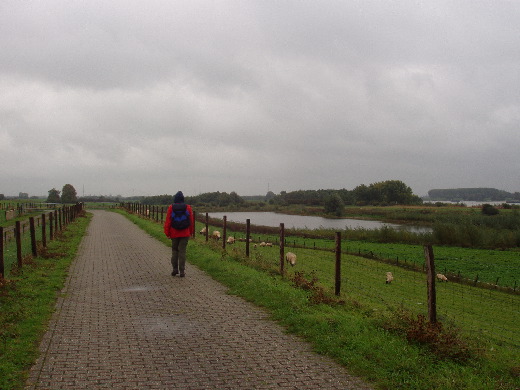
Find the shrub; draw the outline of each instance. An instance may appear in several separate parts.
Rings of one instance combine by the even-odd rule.
[[[499,210],[495,207],[489,204],[483,204],[482,207],[482,213],[485,215],[495,215],[499,214]]]
[[[397,312],[395,317],[382,326],[386,329],[402,335],[410,342],[425,346],[440,360],[451,360],[461,362],[466,362],[477,355],[477,350],[469,345],[460,335],[458,331],[454,328],[445,327],[441,322],[432,323],[428,321],[424,315],[418,315],[415,318],[412,314],[403,310]]]

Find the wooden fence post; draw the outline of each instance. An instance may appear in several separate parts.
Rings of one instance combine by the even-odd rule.
[[[32,253],[34,257],[37,257],[38,253],[37,252],[37,248],[36,237],[35,228],[34,217],[30,217],[29,222],[30,220],[30,227],[31,245]]]
[[[17,251],[17,259],[18,267],[22,268],[22,258],[23,258],[22,254],[21,233],[21,226],[20,221],[16,221],[15,224],[16,247]]]
[[[59,232],[58,227],[58,210],[55,210],[54,213],[54,220],[55,234],[57,234]]]
[[[4,228],[0,226],[0,277],[5,277],[5,273],[4,256]]]
[[[225,249],[226,245],[227,226],[227,216],[223,216],[223,233],[222,248]]]
[[[50,212],[49,215],[49,235],[51,242],[54,238],[54,231],[53,226],[54,228],[53,212]]]
[[[433,249],[431,245],[424,245],[424,251],[426,263],[427,275],[428,314],[430,323],[437,323],[436,302],[435,277],[435,273],[434,256]]]
[[[249,257],[250,241],[250,219],[246,219],[246,257]]]
[[[285,238],[284,223],[280,223],[280,269],[280,273],[283,277],[284,274],[285,256]]]
[[[209,238],[209,217],[208,213],[206,213],[205,218],[205,241],[208,242]]]
[[[44,212],[42,215],[42,221],[41,225],[42,229],[42,244],[45,249],[47,243],[46,236],[46,217]]]
[[[341,285],[341,232],[336,232],[335,252],[336,256],[335,269],[335,295],[338,296],[340,295]]]

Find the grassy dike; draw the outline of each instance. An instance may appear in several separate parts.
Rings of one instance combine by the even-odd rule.
[[[511,355],[494,353],[484,346],[474,345],[468,339],[464,359],[449,358],[433,353],[429,347],[415,342],[410,342],[397,331],[403,317],[384,318],[373,315],[373,308],[361,303],[347,301],[343,304],[315,304],[310,302],[311,290],[295,288],[292,280],[244,264],[241,256],[231,251],[224,251],[219,247],[198,238],[191,241],[188,247],[188,261],[228,287],[230,294],[237,295],[267,310],[271,316],[291,333],[298,335],[312,344],[316,352],[330,356],[347,367],[354,374],[364,378],[378,389],[519,389],[520,385],[518,362],[511,361]],[[170,241],[164,236],[161,225],[120,211],[141,228],[168,246]],[[455,335],[448,335],[452,344],[466,343]],[[425,324],[418,321],[410,329],[418,331]]]
[[[37,358],[39,351],[39,344],[54,310],[58,292],[63,288],[68,272],[69,267],[76,255],[81,240],[84,235],[91,218],[91,213],[79,217],[73,222],[54,240],[48,242],[47,250],[35,259],[28,257],[24,260],[24,266],[20,269],[15,268],[11,270],[8,279],[0,282],[0,389],[23,389],[27,377],[28,371]]]

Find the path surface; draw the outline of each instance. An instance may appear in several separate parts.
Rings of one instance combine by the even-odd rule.
[[[170,248],[149,236],[121,215],[104,211],[92,211],[94,216],[70,272],[66,287],[57,304],[57,309],[41,345],[41,356],[31,370],[27,389],[312,389],[367,389],[371,387],[346,373],[345,369],[328,359],[313,353],[309,345],[295,337],[285,334],[282,328],[270,320],[265,312],[240,298],[226,294],[226,288],[193,265],[187,264],[185,278],[171,277]]]

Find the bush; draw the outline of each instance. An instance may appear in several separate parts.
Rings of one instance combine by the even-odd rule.
[[[499,210],[495,207],[489,204],[483,204],[482,207],[482,213],[485,215],[497,215],[499,214]]]

